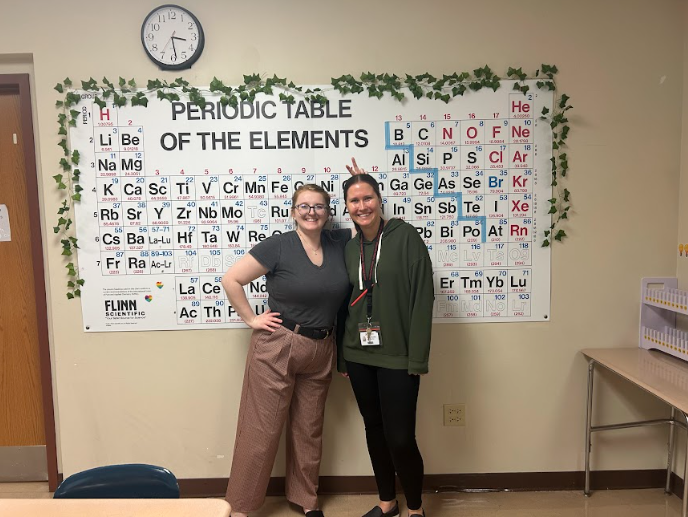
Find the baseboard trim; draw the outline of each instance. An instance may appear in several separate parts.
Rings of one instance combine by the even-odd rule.
[[[22,482],[49,481],[46,445],[35,445],[33,446],[0,446],[0,482]]]
[[[530,491],[583,490],[585,478],[584,471],[566,472],[487,473],[483,474],[436,474],[426,475],[424,481],[424,492],[480,491]],[[666,470],[655,470],[620,470],[591,472],[591,490],[664,488],[666,477]],[[377,492],[374,476],[321,476],[319,494],[360,494]],[[223,497],[227,486],[228,478],[205,478],[201,479],[178,479],[182,497]],[[284,477],[272,477],[269,482],[267,494],[273,496],[284,495]],[[683,489],[683,479],[672,473],[671,486],[672,493],[681,497]]]

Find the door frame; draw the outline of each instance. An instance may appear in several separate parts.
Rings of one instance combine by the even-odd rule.
[[[48,320],[46,295],[40,207],[38,193],[38,180],[35,151],[30,83],[28,74],[0,74],[0,91],[9,91],[18,92],[20,100],[21,131],[24,148],[25,177],[31,233],[30,237],[33,263],[40,369],[46,445],[48,481],[50,491],[55,491],[58,485],[57,449],[56,444],[56,425],[54,413],[51,361],[48,328]]]

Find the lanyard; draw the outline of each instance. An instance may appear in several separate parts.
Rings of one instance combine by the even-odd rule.
[[[370,264],[370,268],[366,276],[365,260],[363,242],[363,235],[359,235],[360,243],[360,260],[361,274],[365,288],[362,292],[351,304],[352,307],[364,296],[366,296],[367,306],[367,316],[369,321],[372,316],[373,298],[372,293],[374,282],[374,274],[376,261],[379,247],[379,243],[382,235],[384,225],[384,221],[382,218],[380,224],[373,246],[373,252]]]

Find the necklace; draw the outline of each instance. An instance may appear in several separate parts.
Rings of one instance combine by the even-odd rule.
[[[302,243],[303,244],[308,248],[316,255],[318,255],[321,248],[321,246],[314,248],[310,245],[306,239],[301,233],[301,232],[297,230],[296,232],[300,239]]]

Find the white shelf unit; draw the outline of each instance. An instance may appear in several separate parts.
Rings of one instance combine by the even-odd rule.
[[[656,349],[684,360],[688,362],[688,333],[676,329],[676,314],[688,315],[688,291],[677,290],[678,280],[674,277],[651,277],[642,279],[641,286],[641,296],[639,346],[645,349]]]

